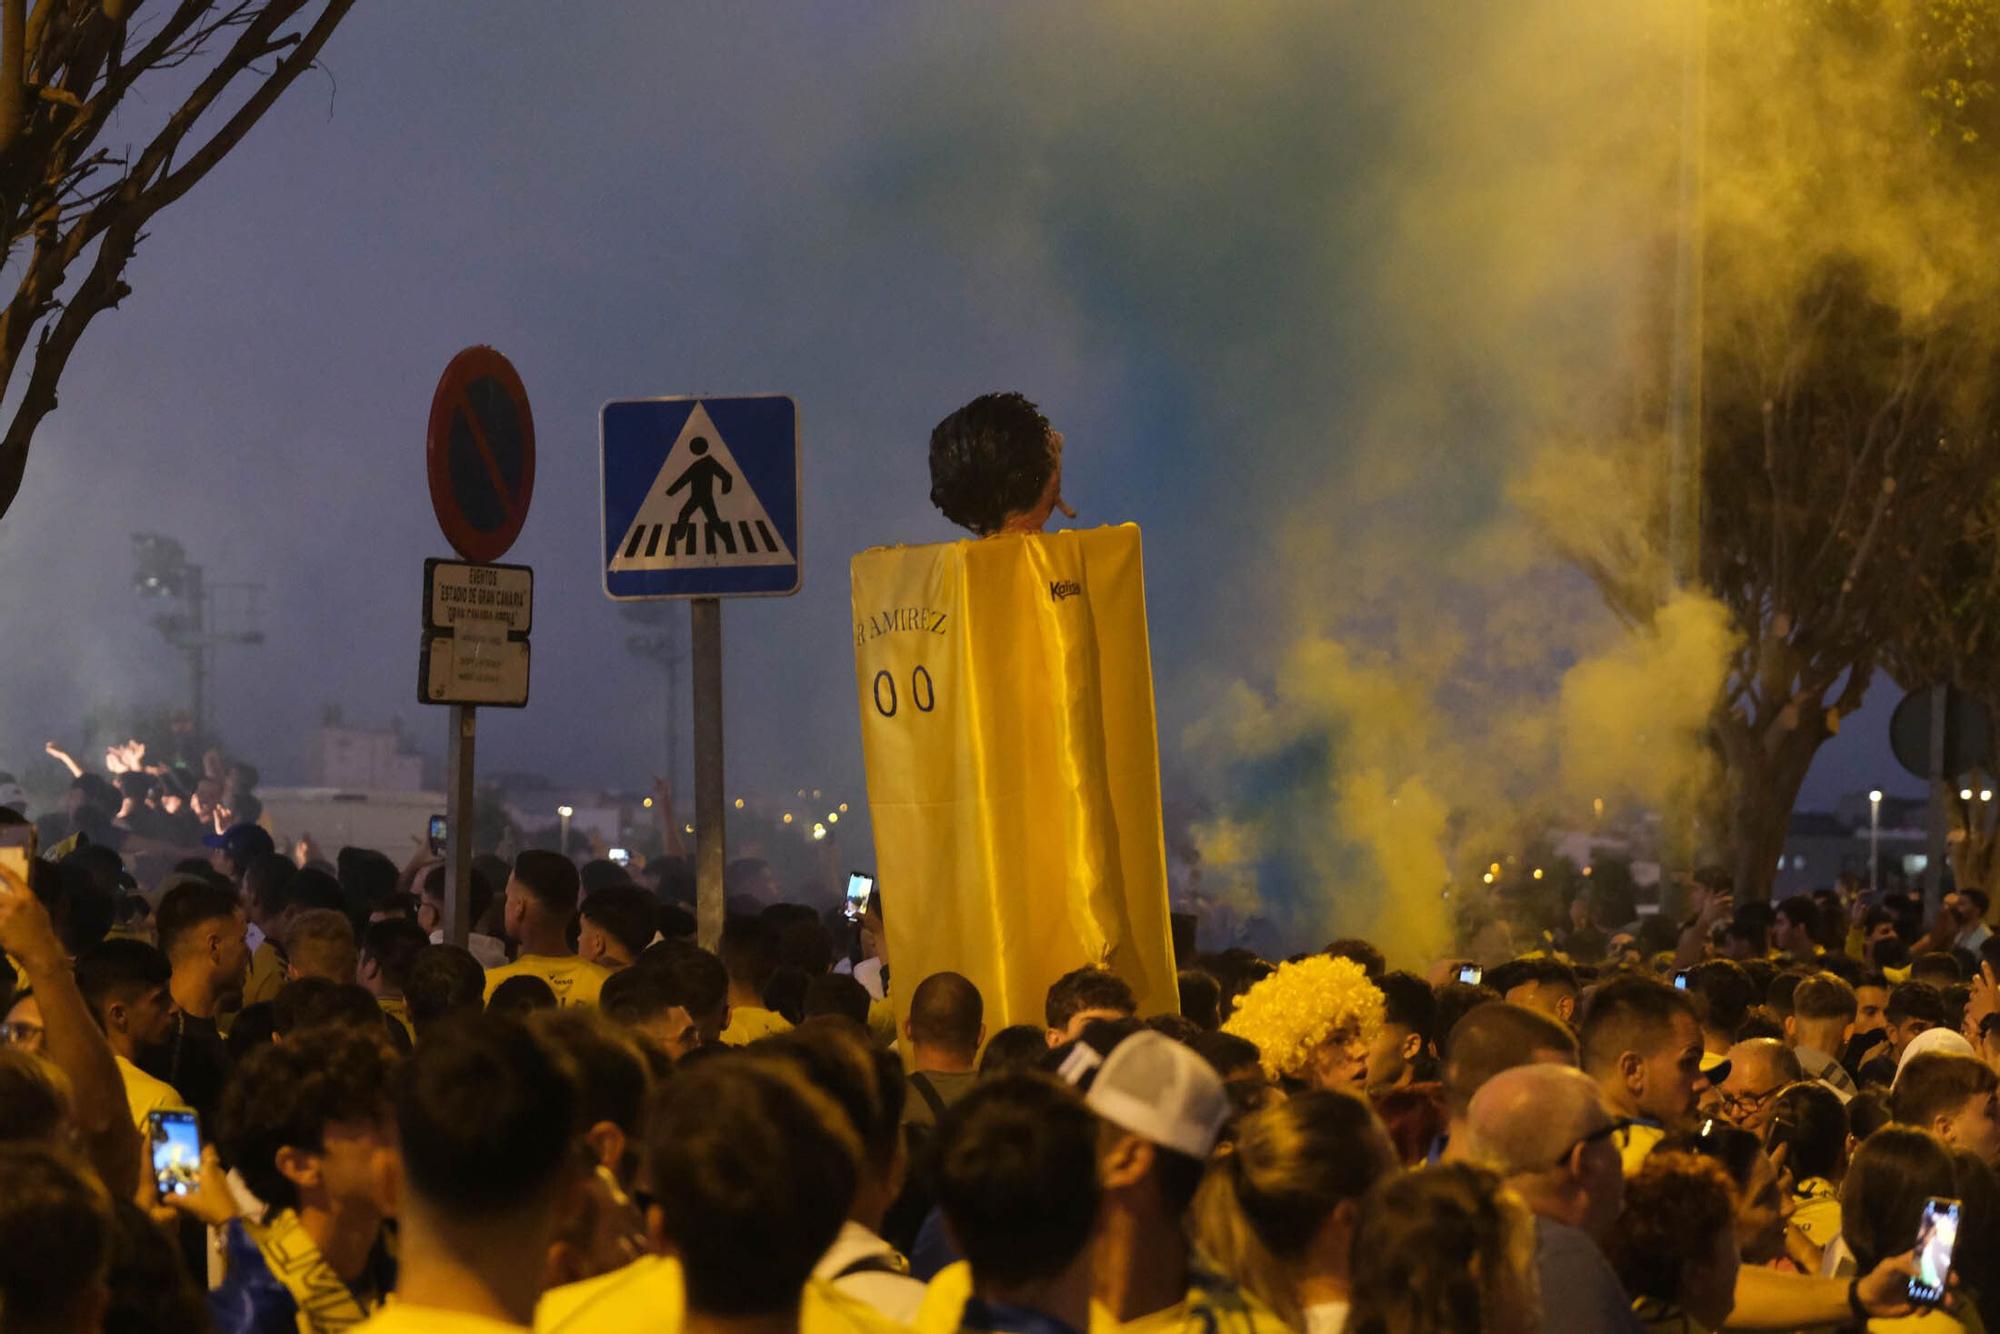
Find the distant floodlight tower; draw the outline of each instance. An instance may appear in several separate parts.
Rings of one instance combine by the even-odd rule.
[[[157,533],[133,534],[134,590],[143,597],[168,601],[172,609],[153,617],[153,624],[172,647],[186,655],[190,679],[190,712],[196,737],[208,737],[208,679],[213,669],[213,650],[220,644],[261,645],[264,636],[256,626],[261,585],[246,583],[209,586],[201,566],[188,560],[184,548],[176,539]],[[243,593],[242,627],[217,630],[213,602],[217,591]]]

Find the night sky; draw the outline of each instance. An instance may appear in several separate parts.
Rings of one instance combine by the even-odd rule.
[[[642,788],[660,766],[659,678],[623,648],[631,627],[602,595],[597,564],[597,410],[607,399],[683,393],[788,392],[799,401],[804,447],[805,583],[796,598],[732,603],[725,611],[732,786],[861,792],[845,561],[865,545],[953,536],[928,503],[924,448],[930,425],[975,393],[1010,387],[1037,399],[1066,436],[1067,495],[1086,523],[1136,519],[1144,528],[1168,782],[1200,784],[1204,765],[1179,740],[1215,680],[1260,674],[1283,634],[1259,588],[1284,574],[1269,539],[1300,487],[1338,471],[1346,411],[1367,381],[1369,235],[1357,182],[1398,151],[1397,100],[1457,58],[1447,46],[1382,73],[1416,26],[1449,19],[1450,5],[1413,4],[1402,17],[1307,5],[1237,19],[1154,5],[552,5],[543,0],[407,0],[358,5],[324,59],[204,184],[159,219],[127,275],[135,294],[86,334],[0,534],[8,665],[0,767],[19,769],[100,702],[178,699],[183,678],[131,591],[131,532],[172,533],[215,579],[265,584],[264,646],[223,653],[216,692],[220,732],[276,782],[300,779],[305,735],[330,703],[360,726],[401,719],[441,755],[445,716],[414,702],[421,561],[448,552],[431,518],[421,451],[432,386],[459,347],[488,342],[511,356],[532,396],[541,451],[533,513],[509,558],[537,568],[534,701],[525,713],[485,715],[481,768],[541,771],[560,781]],[[1808,780],[1807,806],[1871,785],[1916,790],[1892,769],[1883,735],[1896,688],[1881,681]]]

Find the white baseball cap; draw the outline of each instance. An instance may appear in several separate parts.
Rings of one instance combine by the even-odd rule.
[[[1912,1039],[1906,1047],[1898,1063],[1897,1077],[1915,1056],[1931,1052],[1976,1058],[1977,1054],[1969,1043],[1960,1033],[1948,1028],[1938,1027],[1924,1031]]]
[[[1102,1119],[1156,1145],[1205,1162],[1231,1109],[1222,1081],[1210,1064],[1186,1045],[1150,1029],[1126,1037],[1099,1066],[1084,1100],[1091,1111]]]

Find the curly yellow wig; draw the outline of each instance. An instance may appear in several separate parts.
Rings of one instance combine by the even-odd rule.
[[[1315,1050],[1339,1031],[1352,1025],[1364,1040],[1372,1040],[1384,1019],[1384,995],[1367,977],[1362,967],[1349,959],[1316,955],[1278,968],[1243,994],[1224,1030],[1254,1043],[1259,1048],[1265,1073],[1272,1078],[1301,1076],[1309,1069]]]

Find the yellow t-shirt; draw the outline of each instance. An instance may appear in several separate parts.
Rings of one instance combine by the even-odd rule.
[[[1623,1173],[1628,1177],[1637,1173],[1652,1150],[1665,1136],[1664,1129],[1658,1126],[1641,1123],[1633,1123],[1615,1139],[1620,1150]]]
[[[542,1296],[535,1315],[534,1334],[598,1334],[599,1330],[635,1334],[680,1330],[684,1318],[685,1292],[679,1262],[671,1257],[649,1256],[606,1275],[548,1290]],[[867,1305],[816,1279],[806,1283],[800,1310],[800,1334],[900,1334],[904,1329]]]
[[[190,1110],[178,1092],[169,1084],[145,1072],[121,1055],[115,1058],[135,1123],[142,1132],[147,1129],[148,1114],[153,1111],[185,1111]]]
[[[1092,1300],[1088,1334],[1179,1334],[1183,1331],[1198,1331],[1202,1334],[1290,1334],[1287,1326],[1257,1299],[1213,1275],[1196,1270],[1190,1273],[1190,1290],[1180,1303],[1123,1325],[1106,1308]],[[963,1309],[972,1292],[970,1265],[960,1260],[939,1272],[928,1285],[914,1327],[918,1334],[954,1334],[962,1325]]]
[[[732,1005],[730,1022],[720,1036],[724,1045],[743,1046],[763,1037],[791,1031],[792,1025],[779,1014],[766,1008]]]
[[[596,1007],[604,981],[611,975],[609,970],[575,956],[522,955],[506,966],[486,971],[485,999],[490,1000],[498,985],[512,977],[527,975],[547,981],[561,1006],[587,1005]]]
[[[351,1330],[349,1334],[527,1334],[528,1327],[473,1314],[395,1302],[393,1298],[373,1315]]]

